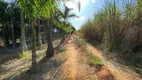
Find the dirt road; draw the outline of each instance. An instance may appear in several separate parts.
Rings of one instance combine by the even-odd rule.
[[[90,75],[87,75],[91,73],[90,72],[92,73],[92,70],[87,63],[87,56],[82,52],[80,52],[79,48],[77,48],[75,44],[71,42],[73,41],[71,39],[66,46],[67,48],[67,53],[66,51],[68,58],[68,59],[65,64],[66,67],[68,67],[68,71],[70,72],[68,78],[72,80],[95,80],[96,78],[95,73],[94,73]]]

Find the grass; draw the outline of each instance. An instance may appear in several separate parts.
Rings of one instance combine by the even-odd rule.
[[[77,44],[78,47],[81,48],[81,51],[86,52],[87,52],[87,45],[85,41],[83,40],[77,40],[76,39],[75,44]]]
[[[6,71],[4,67],[0,65],[0,75],[3,75]]]
[[[58,51],[61,53],[66,51],[67,49],[64,47],[58,47],[57,50]]]
[[[103,45],[102,49],[107,56],[110,56],[111,54],[118,53],[116,58],[121,59],[125,62],[126,62],[125,65],[127,65],[132,66],[135,70],[136,72],[141,73],[142,73],[141,62],[142,58],[138,57],[137,54],[141,54],[142,52],[142,30],[141,26],[142,16],[142,1],[140,0],[122,0],[121,4],[120,4],[119,0],[117,4],[117,0],[107,0],[103,5],[103,6],[98,12],[94,14],[94,16],[93,20],[89,20],[83,25],[79,31],[83,36],[83,37],[88,38],[93,41],[97,41],[100,42],[101,45]],[[92,60],[91,62],[93,62]]]
[[[89,58],[88,59],[88,64],[91,66],[96,66],[103,65],[103,63],[101,59],[96,56],[92,55],[94,54],[90,52],[88,53],[87,53]]]
[[[90,67],[94,67],[95,66],[99,72],[103,64],[102,60],[98,57],[94,55],[93,56],[93,52],[92,54],[89,50],[88,52],[87,45],[87,43],[85,41],[81,40],[76,40],[75,42],[78,47],[84,52],[85,52],[88,58],[88,61],[87,62]]]
[[[32,56],[30,54],[29,52],[25,52],[22,54],[20,54],[20,58],[23,59],[27,59]]]

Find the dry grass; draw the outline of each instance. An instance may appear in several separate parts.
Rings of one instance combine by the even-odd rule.
[[[118,58],[120,58],[127,62],[125,63],[131,63],[129,64],[125,64],[128,65],[133,66],[136,71],[140,73],[142,73],[141,71],[142,71],[140,67],[142,67],[141,64],[141,60],[142,58],[138,57],[142,51],[142,27],[141,29],[142,21],[142,14],[139,13],[142,13],[142,2],[139,0],[120,0],[121,4],[117,3],[120,5],[118,6],[115,5],[118,4],[113,2],[117,0],[112,0],[109,2],[108,0],[104,5],[104,6],[98,13],[94,14],[94,18],[93,20],[89,20],[84,24],[80,30],[81,34],[86,38],[88,38],[94,41],[101,42],[102,48],[106,54],[107,55],[112,55],[106,53],[118,53]]]

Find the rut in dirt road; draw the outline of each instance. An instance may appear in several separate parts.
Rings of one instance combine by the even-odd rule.
[[[70,40],[70,44],[67,45],[67,53],[68,59],[65,64],[66,64],[66,65],[68,68],[70,72],[69,77],[71,80],[81,80],[81,79],[83,75],[80,75],[82,74],[86,74],[82,71],[81,70],[80,68],[79,70],[78,58],[77,60],[78,55],[77,51],[75,49],[74,43],[73,45],[71,41]],[[79,74],[80,72],[81,74]]]
[[[69,44],[66,45],[67,49],[67,53],[66,51],[68,59],[65,64],[65,65],[63,66],[68,67],[68,71],[70,72],[68,78],[72,80],[95,80],[96,78],[96,76],[93,70],[94,69],[91,69],[89,65],[87,63],[87,58],[86,54],[80,51],[78,47],[74,44],[72,40],[71,41],[70,39]]]

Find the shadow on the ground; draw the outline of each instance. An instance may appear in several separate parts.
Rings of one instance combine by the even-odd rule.
[[[57,59],[53,57],[54,58],[48,58],[44,57],[38,64],[38,69],[39,69],[37,73],[32,74],[31,72],[30,74],[30,70],[23,72],[18,75],[13,75],[3,80],[62,80],[67,78],[68,74],[69,73],[64,71],[64,65],[63,67],[65,60],[66,62],[67,58],[63,59],[64,60]]]
[[[21,53],[18,52],[20,51],[13,49],[3,49],[2,51],[1,49],[0,56],[0,64],[2,64],[10,60],[17,59],[15,58],[20,58]]]

